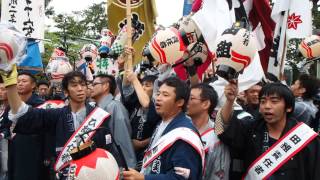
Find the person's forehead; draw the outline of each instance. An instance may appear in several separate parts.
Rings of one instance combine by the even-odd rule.
[[[20,74],[22,75],[18,75],[18,79],[24,79],[31,80],[31,77],[30,76],[25,74]]]
[[[0,83],[0,88],[5,87],[4,83]]]
[[[40,84],[39,87],[40,88],[48,88],[48,85],[44,84]]]
[[[165,84],[164,84],[160,86],[159,91],[163,92],[174,93],[175,95],[175,88],[167,85]]]
[[[101,79],[100,77],[95,77],[93,80],[93,82]]]
[[[190,92],[191,95],[200,95],[202,91],[201,89],[197,88],[192,88]]]
[[[255,85],[251,87],[247,90],[250,91],[257,90],[261,90],[263,88],[259,85]]]
[[[263,95],[262,94],[261,98],[266,99],[271,99],[274,98],[281,99],[283,98],[278,95],[279,94],[273,93],[275,94]]]
[[[70,81],[70,83],[85,83],[85,81],[79,77],[73,77]]]

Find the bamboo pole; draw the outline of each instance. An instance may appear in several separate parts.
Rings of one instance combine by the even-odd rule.
[[[287,21],[289,10],[288,10],[284,12],[283,23],[281,28],[283,28],[284,34],[284,42],[282,54],[280,63],[279,78],[280,82],[284,77],[283,78],[284,74],[284,68],[286,56],[287,46],[287,37],[286,33],[287,29]]]
[[[287,42],[286,35],[285,33],[284,41],[283,50],[280,63],[279,78],[279,80],[282,80],[284,75],[284,69],[283,71],[285,62],[287,47]]]
[[[126,0],[126,10],[127,26],[127,45],[128,47],[132,47],[132,29],[131,12],[131,0]],[[130,54],[126,56],[127,60],[126,58],[125,65],[125,70],[132,70],[132,63],[133,59],[132,54]]]

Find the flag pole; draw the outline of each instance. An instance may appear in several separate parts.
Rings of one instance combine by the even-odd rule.
[[[283,50],[280,63],[279,78],[280,82],[282,80],[284,73],[282,70],[285,62],[286,53],[287,49],[287,43],[286,32],[285,34],[284,41]]]
[[[283,71],[285,62],[287,47],[287,32],[286,34],[288,23],[287,25],[287,20],[289,12],[289,10],[287,10],[284,15],[283,21],[284,19],[285,23],[285,26],[281,28],[284,28],[284,41],[282,54],[280,63],[279,78],[280,82],[282,80],[284,73],[284,69]]]
[[[126,11],[127,27],[127,46],[131,48],[132,46],[132,29],[131,12],[131,0],[126,0]],[[126,61],[125,66],[125,70],[132,70],[132,61],[133,59],[132,54],[128,54],[126,58],[127,58]]]

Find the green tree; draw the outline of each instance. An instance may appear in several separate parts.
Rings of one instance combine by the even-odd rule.
[[[107,16],[105,12],[105,8],[106,4],[105,2],[100,2],[102,3],[95,4],[95,3],[87,9],[84,10],[80,12],[78,12],[83,19],[79,22],[85,27],[85,37],[90,38],[97,38],[97,37],[100,33],[102,29],[102,28],[107,27]]]

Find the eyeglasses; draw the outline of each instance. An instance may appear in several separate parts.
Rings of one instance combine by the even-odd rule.
[[[189,98],[190,101],[197,100],[204,101],[200,98],[190,97]]]
[[[94,86],[95,86],[99,84],[104,84],[101,82],[96,82],[91,84]]]

